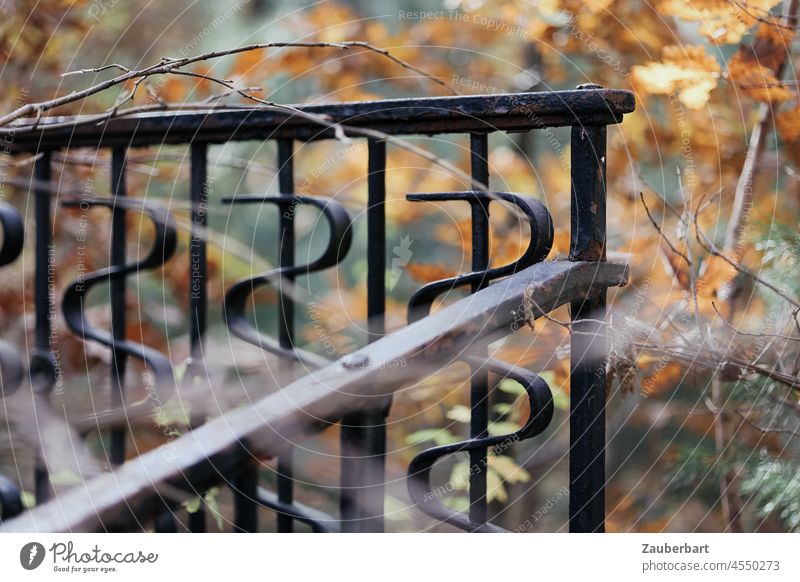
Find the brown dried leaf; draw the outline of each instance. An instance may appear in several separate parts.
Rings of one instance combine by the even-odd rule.
[[[796,105],[790,109],[784,110],[776,114],[775,119],[778,132],[782,140],[787,143],[793,143],[800,140],[800,106]]]
[[[752,98],[760,101],[773,103],[790,100],[796,97],[795,93],[787,88],[780,85],[772,70],[762,65],[756,60],[750,57],[747,53],[740,50],[729,60],[727,75],[730,81],[734,83],[736,87]]]
[[[758,28],[756,35],[751,45],[741,45],[728,64],[727,76],[737,87],[756,100],[767,102],[778,102],[792,99],[796,96],[795,92],[781,85],[776,75],[784,63],[792,36],[792,31],[763,23]]]

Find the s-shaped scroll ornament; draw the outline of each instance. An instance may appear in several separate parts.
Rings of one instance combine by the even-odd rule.
[[[0,267],[5,266],[16,260],[21,253],[24,242],[24,222],[19,212],[13,207],[5,203],[0,202],[0,224],[2,224],[3,234],[2,244],[0,248]],[[4,342],[0,342],[0,399],[10,395],[18,389],[22,381],[24,373],[24,367],[16,350]]]
[[[263,334],[251,323],[246,314],[247,300],[259,288],[269,284],[282,286],[283,280],[290,280],[299,275],[305,275],[332,267],[339,263],[349,251],[352,241],[352,230],[349,216],[344,207],[332,200],[318,197],[285,195],[271,196],[256,196],[240,196],[225,198],[224,202],[232,204],[243,203],[266,203],[275,204],[281,213],[293,213],[297,204],[310,205],[319,209],[328,223],[330,230],[328,245],[319,258],[307,265],[289,265],[280,267],[264,273],[243,279],[233,284],[226,294],[224,301],[224,316],[228,327],[234,335],[251,344],[281,357],[296,361],[313,369],[325,366],[330,363],[326,358],[302,349],[284,347],[277,341]]]
[[[10,264],[21,254],[24,242],[24,222],[19,212],[13,207],[5,203],[0,202],[0,221],[3,231],[2,247],[0,245],[0,267]],[[9,396],[17,390],[21,384],[24,376],[24,365],[16,350],[5,342],[0,341],[0,399]],[[15,516],[23,511],[22,495],[19,487],[13,482],[0,474],[0,522]]]
[[[126,209],[137,210],[150,219],[154,227],[154,241],[148,254],[139,261],[122,265],[113,265],[87,274],[71,283],[64,294],[62,304],[63,313],[68,328],[83,340],[93,341],[108,347],[120,356],[129,356],[143,362],[153,373],[152,385],[148,387],[148,395],[136,402],[122,405],[122,409],[108,411],[98,416],[105,417],[118,417],[146,406],[148,400],[163,403],[171,396],[175,389],[175,382],[172,365],[168,357],[153,348],[125,339],[117,339],[109,332],[92,327],[86,317],[86,296],[91,288],[101,283],[124,279],[131,275],[159,268],[169,260],[177,248],[177,231],[171,213],[156,204],[127,202],[121,199],[93,198],[78,200],[67,200],[62,204],[66,207],[104,207],[112,210],[123,205]]]
[[[470,488],[475,480],[482,478],[484,491],[486,486],[484,465],[487,460],[484,450],[490,447],[508,446],[514,442],[537,435],[545,429],[553,415],[552,395],[546,383],[536,375],[494,359],[468,356],[466,360],[473,369],[472,406],[483,406],[488,396],[488,387],[488,371],[505,378],[511,378],[520,382],[527,392],[531,407],[531,417],[520,430],[509,435],[487,436],[488,418],[485,412],[477,416],[473,407],[471,426],[472,438],[464,442],[432,448],[421,453],[413,459],[409,468],[409,492],[422,511],[435,518],[469,531],[503,531],[485,520],[478,521],[448,508],[438,500],[430,485],[430,475],[433,465],[439,458],[458,452],[470,452],[473,463],[478,463],[478,467],[471,467]],[[492,280],[510,275],[545,259],[551,249],[553,238],[553,224],[549,213],[543,204],[533,199],[518,194],[498,192],[490,196],[483,192],[467,192],[409,194],[407,198],[412,201],[464,201],[469,202],[474,220],[482,219],[478,225],[473,222],[473,242],[479,240],[485,247],[483,264],[488,266],[488,222],[489,206],[492,201],[503,201],[516,207],[527,221],[530,229],[529,243],[521,257],[512,263],[498,267],[482,269],[430,283],[419,289],[410,299],[408,310],[409,324],[428,315],[435,300],[441,295],[455,288],[469,286],[475,291],[489,284]],[[475,516],[485,512],[485,498],[476,502],[483,504],[483,510],[474,512]],[[476,264],[473,256],[473,269],[480,268],[480,261]]]
[[[9,345],[5,342],[0,342],[0,399],[13,393],[19,388],[24,376],[24,367],[18,353]],[[0,522],[15,516],[23,511],[22,496],[21,491],[16,484],[0,474]],[[0,257],[3,251],[0,250]],[[0,213],[4,212],[0,208]]]
[[[456,288],[479,283],[488,283],[495,279],[510,275],[545,259],[551,249],[554,235],[552,219],[546,207],[539,201],[515,193],[496,192],[492,198],[485,193],[478,191],[468,192],[430,193],[416,193],[406,195],[409,201],[431,202],[446,201],[466,201],[472,206],[481,205],[488,210],[489,203],[493,200],[497,201],[502,200],[518,208],[530,227],[530,238],[529,243],[522,256],[513,263],[485,270],[468,273],[432,282],[420,288],[409,300],[408,315],[409,324],[428,315],[434,302],[439,296]]]
[[[510,378],[520,383],[526,392],[530,406],[530,414],[525,424],[517,431],[509,434],[476,438],[456,443],[430,448],[417,455],[410,463],[408,471],[408,488],[411,499],[421,511],[438,520],[471,532],[501,532],[507,531],[490,523],[475,523],[466,516],[447,507],[437,497],[441,497],[431,485],[431,471],[436,461],[449,455],[492,447],[498,455],[515,443],[541,434],[551,422],[554,411],[552,394],[546,381],[539,376],[526,370],[506,364],[497,360],[468,357],[467,359],[471,365],[483,367],[503,378]]]

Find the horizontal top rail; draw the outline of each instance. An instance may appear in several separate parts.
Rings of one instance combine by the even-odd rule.
[[[525,131],[539,128],[576,125],[606,125],[620,123],[623,115],[635,109],[635,97],[631,91],[598,88],[594,86],[574,90],[545,92],[382,100],[321,105],[290,106],[306,114],[326,117],[327,121],[353,128],[375,130],[394,135],[503,131]],[[72,147],[144,146],[198,142],[219,143],[234,141],[291,138],[307,140],[333,138],[334,134],[330,127],[281,107],[241,107],[202,111],[180,111],[145,113],[112,118],[98,125],[97,116],[45,117],[38,120],[24,119],[0,130],[0,135],[13,136],[9,147],[16,151],[41,151]]]
[[[469,353],[480,345],[508,334],[528,319],[540,316],[560,306],[627,282],[627,267],[619,264],[563,261],[540,262],[471,296],[450,305],[303,378],[253,404],[225,414],[166,445],[133,459],[109,474],[102,475],[0,525],[0,532],[56,532],[118,529],[116,525],[132,518],[127,508],[135,512],[166,495],[170,485],[200,492],[222,476],[259,458],[273,457],[294,440],[321,430],[347,412],[374,404],[401,386]]]

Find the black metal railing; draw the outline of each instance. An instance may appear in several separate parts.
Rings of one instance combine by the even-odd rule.
[[[60,189],[51,176],[52,156],[71,148],[111,149],[111,196],[61,200],[61,205],[109,208],[111,215],[110,266],[82,276],[66,288],[60,308],[69,329],[81,339],[111,350],[111,407],[102,413],[108,424],[108,461],[116,467],[113,482],[105,475],[60,496],[58,510],[46,501],[53,495],[45,459],[36,459],[36,508],[22,513],[18,484],[0,477],[1,528],[8,530],[134,529],[147,518],[157,531],[205,530],[204,511],[191,512],[184,524],[173,517],[180,501],[165,498],[160,484],[168,483],[195,496],[223,482],[234,492],[234,530],[257,531],[260,506],[276,511],[278,531],[292,531],[298,521],[317,531],[383,531],[387,417],[394,389],[456,357],[471,365],[470,439],[422,452],[409,466],[409,491],[419,510],[468,531],[497,531],[488,516],[485,467],[488,448],[541,434],[552,416],[552,398],[546,384],[535,374],[488,358],[488,343],[562,304],[570,303],[573,325],[570,391],[570,530],[602,532],[604,521],[604,454],[605,346],[599,320],[604,317],[606,287],[624,283],[625,268],[605,263],[606,129],[635,107],[632,93],[585,85],[573,91],[398,100],[302,107],[299,113],[278,108],[147,114],[112,119],[100,126],[75,118],[46,118],[13,126],[12,152],[37,154],[30,190],[35,204],[34,351],[29,362],[30,389],[45,396],[60,378],[52,344],[54,290],[49,276],[52,266],[53,204]],[[407,194],[408,201],[464,202],[471,208],[472,272],[423,286],[409,302],[409,326],[386,336],[386,167],[389,136],[465,133],[470,136],[472,189],[461,192]],[[295,302],[290,291],[295,278],[335,267],[351,249],[352,225],[347,211],[333,199],[295,193],[295,142],[342,137],[368,140],[367,285],[368,345],[335,362],[296,346]],[[126,172],[130,150],[164,144],[189,144],[192,174],[186,198],[191,205],[188,364],[179,384],[169,357],[126,336],[126,280],[133,274],[167,265],[177,248],[177,228],[166,206],[127,197]],[[183,452],[170,462],[152,452],[126,463],[127,416],[169,398],[185,382],[204,381],[208,310],[220,308],[231,335],[314,372],[253,405],[204,424],[193,418],[193,432],[170,443]],[[277,142],[278,195],[232,195],[223,204],[273,205],[279,209],[275,235],[279,250],[278,268],[233,283],[219,307],[209,305],[207,153],[210,144],[252,140]],[[528,131],[559,126],[571,126],[571,244],[569,261],[544,262],[552,245],[553,225],[545,205],[524,195],[489,191],[488,134],[500,131]],[[285,444],[335,422],[341,422],[340,516],[334,517],[295,502],[292,449]],[[490,268],[488,217],[492,204],[509,204],[530,227],[530,244],[515,263]],[[513,378],[525,387],[532,409],[528,422],[513,435],[488,435],[490,378]],[[470,454],[469,516],[453,512],[431,495],[430,471],[437,459],[460,451]],[[295,209],[299,204],[317,208],[330,228],[328,244],[317,260],[300,266],[295,257]],[[132,263],[126,255],[126,216],[137,211],[152,220],[155,236],[150,254]],[[253,325],[251,298],[257,287],[275,286],[278,294],[278,330],[272,335]],[[11,263],[21,253],[23,234],[20,213],[4,203],[0,208],[3,231],[0,266]],[[96,329],[86,317],[86,295],[93,284],[110,284],[110,330]],[[26,376],[14,350],[0,345],[3,396],[11,393]],[[146,396],[135,401],[124,383],[130,359],[144,364]],[[268,491],[259,484],[259,458],[278,457],[276,491]],[[475,295],[431,315],[431,304],[445,292],[463,286]],[[415,366],[390,366],[401,357]]]

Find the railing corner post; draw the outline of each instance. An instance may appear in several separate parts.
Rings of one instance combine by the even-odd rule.
[[[573,326],[571,342],[570,413],[570,491],[569,528],[571,532],[603,532],[605,517],[605,405],[607,348],[601,322],[606,316],[606,289],[593,289],[582,299],[571,303]],[[606,261],[606,129],[605,125],[591,126],[578,124],[571,128],[571,234],[570,259],[576,261]],[[597,89],[597,85],[581,85],[579,89]]]

